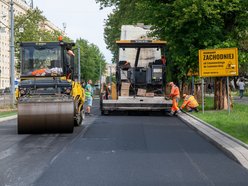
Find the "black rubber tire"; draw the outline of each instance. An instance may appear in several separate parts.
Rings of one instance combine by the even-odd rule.
[[[83,109],[79,114],[76,114],[74,121],[74,126],[78,126],[82,125],[83,121],[85,118],[85,113]]]
[[[102,110],[101,113],[101,115],[109,115],[109,111],[107,110]]]

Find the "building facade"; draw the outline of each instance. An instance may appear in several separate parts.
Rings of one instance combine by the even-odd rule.
[[[7,87],[10,87],[10,0],[0,0],[0,89],[3,89]],[[20,15],[25,13],[30,7],[24,0],[14,0],[14,15]]]
[[[101,78],[101,82],[104,83],[108,82],[110,81],[110,76],[113,77],[116,75],[116,64],[108,64],[110,63],[106,64],[106,70],[104,74],[103,72],[103,76]],[[109,79],[107,79],[108,77]]]
[[[7,87],[10,87],[10,0],[0,0],[0,89],[3,89]],[[14,16],[24,14],[28,11],[27,10],[31,8],[29,3],[26,2],[28,1],[22,0],[13,0],[14,4],[13,8],[14,10]],[[47,22],[41,23],[41,28],[51,31],[57,30],[56,31],[64,32],[60,29],[50,22],[46,21]]]

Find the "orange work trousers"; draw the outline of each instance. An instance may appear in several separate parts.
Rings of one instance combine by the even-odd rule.
[[[178,99],[179,98],[176,97],[172,98],[172,103],[171,112],[173,112],[173,113],[179,110],[178,105]]]

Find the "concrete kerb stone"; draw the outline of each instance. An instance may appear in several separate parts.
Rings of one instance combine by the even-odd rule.
[[[244,143],[237,139],[214,127],[209,124],[190,114],[186,113],[182,113],[177,116],[183,121],[190,127],[197,131],[197,132],[215,145],[230,157],[239,163],[248,170],[248,146]]]
[[[0,118],[0,122],[7,121],[12,119],[16,119],[17,117],[17,115],[11,115],[13,116],[9,116]]]
[[[239,140],[224,132],[216,128],[204,121],[188,113],[184,113],[187,115],[193,118],[201,123],[217,132],[232,140],[233,141],[234,141],[242,146],[248,150],[248,145]]]

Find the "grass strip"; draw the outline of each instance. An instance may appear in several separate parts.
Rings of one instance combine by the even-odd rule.
[[[16,113],[17,115],[17,111],[0,111],[0,118],[11,116],[15,115]]]
[[[248,106],[243,104],[233,103],[234,106],[229,115],[227,110],[213,110],[214,106],[214,102],[213,98],[207,97],[205,100],[205,113],[200,112],[196,113],[191,113],[195,116],[206,122],[219,129],[240,140],[247,144],[248,144]]]

